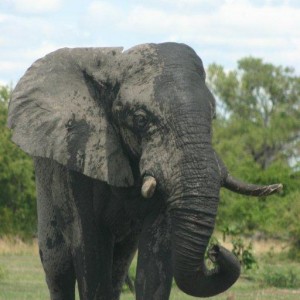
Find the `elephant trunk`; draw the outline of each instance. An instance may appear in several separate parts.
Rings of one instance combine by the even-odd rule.
[[[240,272],[240,266],[239,262],[235,256],[224,248],[220,246],[215,246],[208,251],[209,257],[213,260],[216,266],[213,270],[208,270],[205,264],[205,253],[214,229],[215,222],[219,200],[219,193],[222,182],[218,167],[218,163],[210,145],[201,146],[201,156],[197,155],[200,151],[199,146],[194,146],[182,163],[182,175],[184,179],[180,181],[181,183],[180,192],[177,191],[176,196],[170,203],[169,209],[170,213],[172,228],[172,255],[174,278],[179,288],[184,292],[190,295],[198,297],[209,297],[220,293],[226,290],[238,279]]]
[[[208,256],[216,265],[214,269],[207,269],[205,262],[205,253],[211,236],[213,232],[219,199],[219,191],[222,186],[227,188],[235,192],[255,196],[266,196],[283,189],[281,184],[262,186],[244,183],[235,179],[228,173],[227,169],[221,159],[212,153],[209,148],[201,151],[194,148],[183,164],[183,168],[184,184],[181,189],[181,195],[177,194],[177,201],[173,201],[170,209],[170,213],[172,224],[172,254],[174,278],[179,288],[187,294],[198,297],[210,297],[225,291],[237,280],[240,274],[240,264],[238,260],[231,252],[220,246],[214,245],[208,252]],[[206,153],[201,157],[196,155],[195,153]]]
[[[196,297],[209,297],[220,293],[228,289],[238,278],[240,274],[240,265],[238,260],[231,252],[220,246],[213,246],[208,253],[209,257],[216,263],[216,267],[212,270],[208,270],[205,264],[204,258],[206,249],[214,228],[215,214],[211,212],[211,209],[194,209],[197,205],[199,208],[199,199],[189,199],[189,209],[182,208],[171,210],[172,230],[172,244],[173,254],[172,252],[174,277],[178,286],[183,292]],[[212,199],[217,202],[219,199]],[[202,200],[207,202],[207,198]],[[191,202],[196,202],[192,206]],[[190,207],[194,207],[191,212]]]

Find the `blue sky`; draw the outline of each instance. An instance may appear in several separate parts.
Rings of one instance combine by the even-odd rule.
[[[163,42],[167,41],[182,42],[192,46],[203,60],[205,66],[213,62],[219,63],[227,69],[234,68],[238,59],[249,55],[262,58],[266,61],[279,65],[290,66],[296,69],[297,74],[300,74],[300,0],[150,0],[144,1],[130,0],[126,1],[110,0],[95,1],[83,0],[1,0],[0,5],[0,84],[16,83],[30,65],[37,59],[52,51],[62,47],[76,47],[89,46],[93,47],[116,46],[122,46],[129,48],[137,44],[149,42]]]

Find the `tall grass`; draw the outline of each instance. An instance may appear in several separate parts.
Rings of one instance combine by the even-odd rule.
[[[21,238],[12,236],[2,236],[0,240],[0,255],[8,255],[17,254],[15,255],[25,254],[38,255],[38,244],[36,239],[31,240],[26,242],[24,242]]]

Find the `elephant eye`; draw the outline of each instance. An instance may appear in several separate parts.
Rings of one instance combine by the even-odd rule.
[[[133,124],[136,129],[141,130],[145,130],[148,124],[148,119],[146,113],[143,111],[139,111],[137,112],[136,112],[133,118]]]

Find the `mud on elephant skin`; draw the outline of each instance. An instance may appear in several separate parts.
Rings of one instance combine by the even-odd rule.
[[[35,62],[20,80],[13,93],[9,108],[8,126],[14,130],[13,141],[33,157],[35,162],[38,209],[38,229],[40,254],[46,277],[51,299],[74,299],[75,281],[77,281],[81,299],[119,299],[121,289],[134,253],[138,248],[138,261],[135,286],[137,299],[168,299],[173,275],[179,287],[184,292],[197,297],[209,297],[225,291],[238,279],[240,271],[238,260],[222,246],[214,246],[210,251],[210,256],[216,264],[216,269],[207,270],[204,261],[204,254],[213,231],[219,199],[219,191],[222,186],[243,194],[256,195],[268,195],[281,189],[282,185],[259,186],[242,183],[231,176],[211,146],[211,122],[215,112],[215,100],[205,84],[205,74],[201,60],[191,48],[183,44],[164,43],[139,45],[123,52],[122,48],[65,48],[56,51]]]

